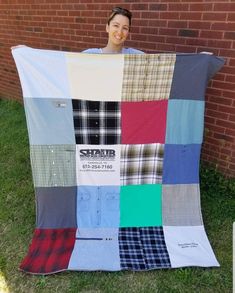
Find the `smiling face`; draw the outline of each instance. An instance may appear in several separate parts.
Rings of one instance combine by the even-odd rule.
[[[106,30],[109,35],[109,43],[113,45],[118,46],[122,45],[127,38],[129,32],[130,26],[128,17],[118,14],[114,16],[114,18],[110,21],[109,26],[107,23],[106,28]]]

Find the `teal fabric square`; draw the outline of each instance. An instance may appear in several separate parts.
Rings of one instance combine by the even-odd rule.
[[[203,134],[204,116],[204,109],[205,103],[204,101],[184,100],[169,100],[168,103],[167,119],[166,136],[166,144],[198,144],[202,143]]]
[[[162,205],[161,201],[162,185],[158,184],[148,184],[144,185],[135,185],[121,186],[120,203],[120,227],[139,227],[158,226],[162,226]]]

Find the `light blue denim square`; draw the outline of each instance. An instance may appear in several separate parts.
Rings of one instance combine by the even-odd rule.
[[[96,227],[105,228],[110,228],[119,227],[120,223],[120,186],[78,186],[77,197],[77,222],[78,228],[98,228]]]

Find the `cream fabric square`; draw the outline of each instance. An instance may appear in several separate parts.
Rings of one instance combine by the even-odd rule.
[[[80,53],[82,54],[74,53],[66,53],[66,58],[69,81],[70,87],[71,97],[74,99],[84,99],[88,100],[109,101],[121,101],[122,83],[123,78],[124,56],[123,54],[90,54]]]

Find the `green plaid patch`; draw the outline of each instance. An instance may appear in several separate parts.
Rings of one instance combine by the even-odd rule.
[[[42,187],[65,186],[76,186],[76,150],[75,145],[30,145],[30,154],[34,185],[36,187]]]
[[[126,185],[149,184],[154,184],[161,183],[162,181],[163,158],[164,154],[164,144],[145,144],[127,145],[121,145],[121,185]]]
[[[176,54],[146,54],[144,59],[142,54],[136,54],[132,55],[125,55],[125,61],[123,77],[122,101],[145,101],[158,100],[169,99],[172,81],[173,77],[174,67],[176,59]]]

